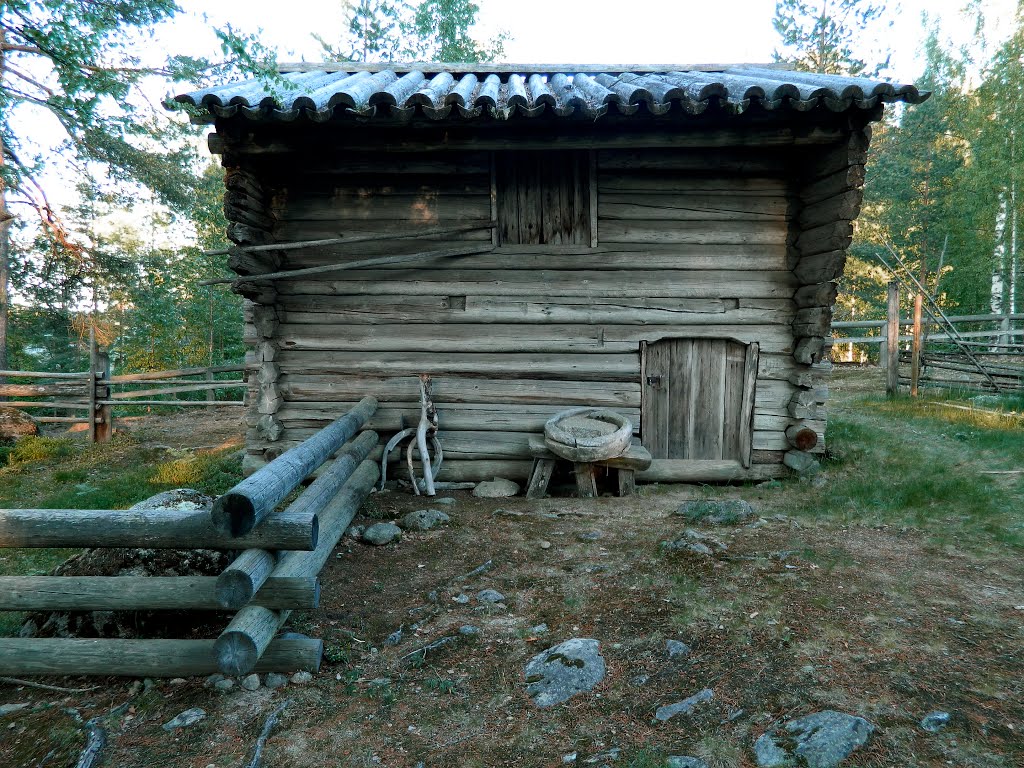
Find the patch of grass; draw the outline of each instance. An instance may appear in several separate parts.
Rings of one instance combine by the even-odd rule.
[[[16,465],[62,458],[73,455],[75,451],[75,442],[69,438],[59,438],[34,436],[20,438],[9,450],[7,456],[8,465]]]
[[[664,768],[667,761],[667,753],[661,750],[651,749],[643,749],[628,758],[624,764],[628,768]]]

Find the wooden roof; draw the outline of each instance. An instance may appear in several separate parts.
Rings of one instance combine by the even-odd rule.
[[[872,109],[880,103],[919,103],[931,95],[910,84],[895,84],[876,80],[782,70],[762,65],[694,65],[684,70],[644,71],[637,68],[561,67],[535,65],[517,70],[513,65],[487,66],[442,64],[386,65],[337,64],[283,68],[277,83],[251,79],[175,96],[174,102],[198,108],[197,120],[238,117],[257,122],[288,122],[300,120],[322,123],[350,116],[410,119],[420,114],[435,121],[453,118],[507,120],[517,115],[596,118],[610,113],[663,115],[673,110],[696,116],[716,107],[730,114],[741,114],[752,108],[805,112],[816,109],[838,112]],[[478,70],[464,73],[463,66],[474,66]]]

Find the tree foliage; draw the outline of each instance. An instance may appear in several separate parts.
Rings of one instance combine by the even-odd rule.
[[[884,2],[878,3],[866,0],[777,0],[773,25],[781,40],[782,50],[776,50],[774,56],[777,61],[786,61],[801,70],[832,74],[858,75],[867,72],[870,64],[856,53],[856,43],[866,37],[865,32],[886,17],[887,9]],[[871,71],[877,73],[888,61],[877,63]]]

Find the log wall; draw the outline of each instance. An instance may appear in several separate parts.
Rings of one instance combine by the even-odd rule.
[[[556,410],[583,404],[611,406],[641,424],[640,342],[672,337],[727,338],[760,345],[751,469],[735,479],[775,476],[798,437],[801,449],[824,450],[824,385],[818,374],[852,219],[859,206],[858,154],[866,148],[865,131],[845,132],[842,141],[814,146],[593,149],[595,246],[507,246],[485,253],[242,286],[252,300],[246,310],[250,363],[259,371],[251,379],[247,469],[253,469],[324,426],[368,393],[381,402],[368,426],[384,436],[418,421],[416,374],[432,374],[446,458],[442,479],[475,479],[502,468],[519,477],[529,465],[528,440]],[[486,150],[442,152],[272,154],[243,158],[248,170],[230,175],[257,178],[264,209],[247,220],[267,225],[274,241],[287,242],[478,223],[481,229],[447,237],[284,250],[249,267],[249,274],[433,249],[452,240],[491,242],[495,210],[493,157]],[[667,480],[673,469],[667,465],[653,474]]]

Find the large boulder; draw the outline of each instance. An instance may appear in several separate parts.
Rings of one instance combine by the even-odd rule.
[[[809,768],[835,768],[855,750],[867,743],[876,728],[864,718],[830,710],[826,710],[789,721],[783,726],[782,733],[771,731],[761,736],[754,745],[756,760],[760,768],[778,768],[791,765],[798,761]]]
[[[21,410],[0,404],[0,442],[9,442],[25,436],[34,436],[39,434],[39,427],[30,415]]]

